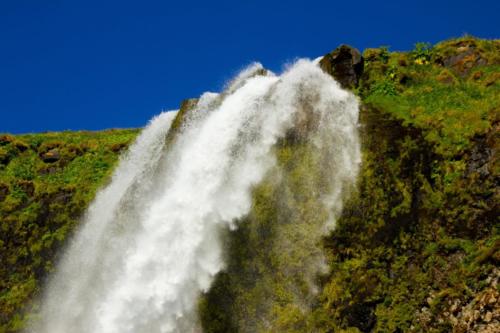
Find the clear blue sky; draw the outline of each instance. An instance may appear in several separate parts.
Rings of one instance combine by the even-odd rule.
[[[272,70],[280,71],[282,64],[298,57],[314,57],[324,54],[344,42],[361,49],[389,44],[393,50],[410,49],[416,41],[434,42],[466,33],[486,38],[500,38],[500,0],[482,1],[373,1],[292,1],[256,0],[212,1],[42,0],[0,0],[0,132],[20,133],[72,129],[96,129],[143,126],[153,115],[164,109],[176,109],[182,99],[194,97],[207,90],[216,91],[241,68],[252,61],[259,61]]]

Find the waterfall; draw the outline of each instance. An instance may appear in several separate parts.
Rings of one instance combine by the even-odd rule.
[[[223,230],[238,228],[238,222],[252,210],[252,190],[276,164],[274,146],[313,114],[319,125],[311,138],[315,145],[336,155],[328,169],[334,170],[332,185],[323,201],[332,215],[323,228],[331,227],[342,206],[343,184],[354,182],[360,160],[357,134],[358,106],[356,98],[350,93],[341,89],[338,84],[311,61],[299,60],[279,76],[265,70],[258,64],[253,64],[234,79],[221,94],[205,93],[185,115],[172,140],[166,140],[176,112],[166,112],[153,119],[122,158],[110,183],[97,194],[74,238],[68,246],[45,292],[39,322],[32,325],[32,332],[41,333],[93,332],[112,333],[171,332],[201,332],[196,311],[200,294],[209,290],[216,274],[224,269]]]

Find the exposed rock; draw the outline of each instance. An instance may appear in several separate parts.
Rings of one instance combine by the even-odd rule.
[[[128,146],[128,144],[126,143],[115,143],[117,144],[113,144],[110,149],[112,149],[110,150],[116,153],[119,152]]]
[[[500,270],[495,269],[485,281],[489,285],[484,289],[477,293],[475,297],[462,301],[455,299],[448,302],[448,308],[443,310],[433,318],[428,308],[424,307],[416,314],[418,321],[425,329],[433,320],[443,324],[447,323],[451,325],[451,332],[456,333],[463,333],[467,332],[476,333],[487,333],[500,332],[500,313],[499,292],[497,287],[500,277]],[[432,303],[432,297],[430,299]]]
[[[172,137],[175,133],[179,131],[181,124],[185,123],[185,119],[190,112],[191,111],[195,108],[198,102],[198,98],[193,98],[189,99],[186,99],[182,101],[178,112],[172,123],[171,128],[167,136]]]
[[[497,137],[500,129],[500,124],[496,123],[490,131],[486,135],[482,135],[473,139],[476,143],[473,147],[467,154],[467,173],[477,173],[483,178],[489,176],[491,171],[489,166],[495,164],[494,159],[496,158],[495,149],[496,143],[498,139]]]
[[[59,150],[56,148],[54,148],[41,155],[42,160],[46,163],[51,163],[55,162],[59,160],[61,156]]]
[[[444,66],[452,69],[458,74],[463,77],[469,74],[470,70],[477,66],[485,65],[487,64],[487,60],[481,56],[479,51],[474,43],[466,43],[461,45],[456,48],[454,53],[446,57],[438,59],[438,63],[440,63]]]
[[[363,72],[364,66],[364,60],[359,50],[347,45],[342,45],[323,57],[320,62],[320,66],[323,70],[331,75],[345,88],[352,89],[356,87]]]
[[[198,102],[198,99],[196,98],[189,98],[191,99],[186,99],[181,102],[180,111],[181,112],[186,112],[195,108]]]

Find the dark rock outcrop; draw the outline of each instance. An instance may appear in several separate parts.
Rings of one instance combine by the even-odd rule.
[[[479,66],[486,65],[488,62],[483,56],[474,41],[463,41],[456,44],[451,53],[444,56],[438,57],[436,60],[437,63],[445,67],[452,69],[456,73],[462,77],[468,75],[472,68]]]
[[[54,148],[41,155],[42,160],[46,163],[52,163],[58,161],[61,157],[59,150],[56,148]]]
[[[194,110],[198,102],[198,98],[193,98],[189,99],[186,99],[182,101],[178,112],[172,123],[171,128],[167,135],[167,142],[174,137],[176,133],[180,130],[181,124],[185,123],[185,121],[190,111]]]
[[[129,146],[127,145],[129,144],[121,142],[123,143],[118,143],[114,144],[110,147],[111,151],[117,153],[123,150],[127,147]]]
[[[351,89],[355,88],[358,84],[364,68],[364,60],[361,54],[357,49],[347,45],[342,45],[323,57],[320,62],[320,67],[326,72],[334,77],[344,88]]]

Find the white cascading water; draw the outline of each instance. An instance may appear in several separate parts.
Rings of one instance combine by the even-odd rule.
[[[235,222],[249,213],[252,203],[251,191],[274,165],[273,145],[294,126],[305,98],[311,104],[320,121],[328,124],[345,147],[335,149],[343,156],[337,160],[341,181],[354,181],[360,160],[357,135],[358,103],[353,95],[341,89],[337,83],[312,62],[301,59],[280,76],[264,71],[259,64],[253,65],[241,73],[220,95],[211,93],[204,94],[173,140],[165,147],[165,138],[176,112],[166,112],[153,119],[123,157],[109,185],[100,192],[88,210],[82,226],[67,249],[46,291],[39,320],[31,330],[37,333],[87,333],[200,332],[196,311],[199,294],[208,290],[216,274],[224,268],[221,230],[236,227]],[[338,189],[332,189],[331,210],[340,208]]]

